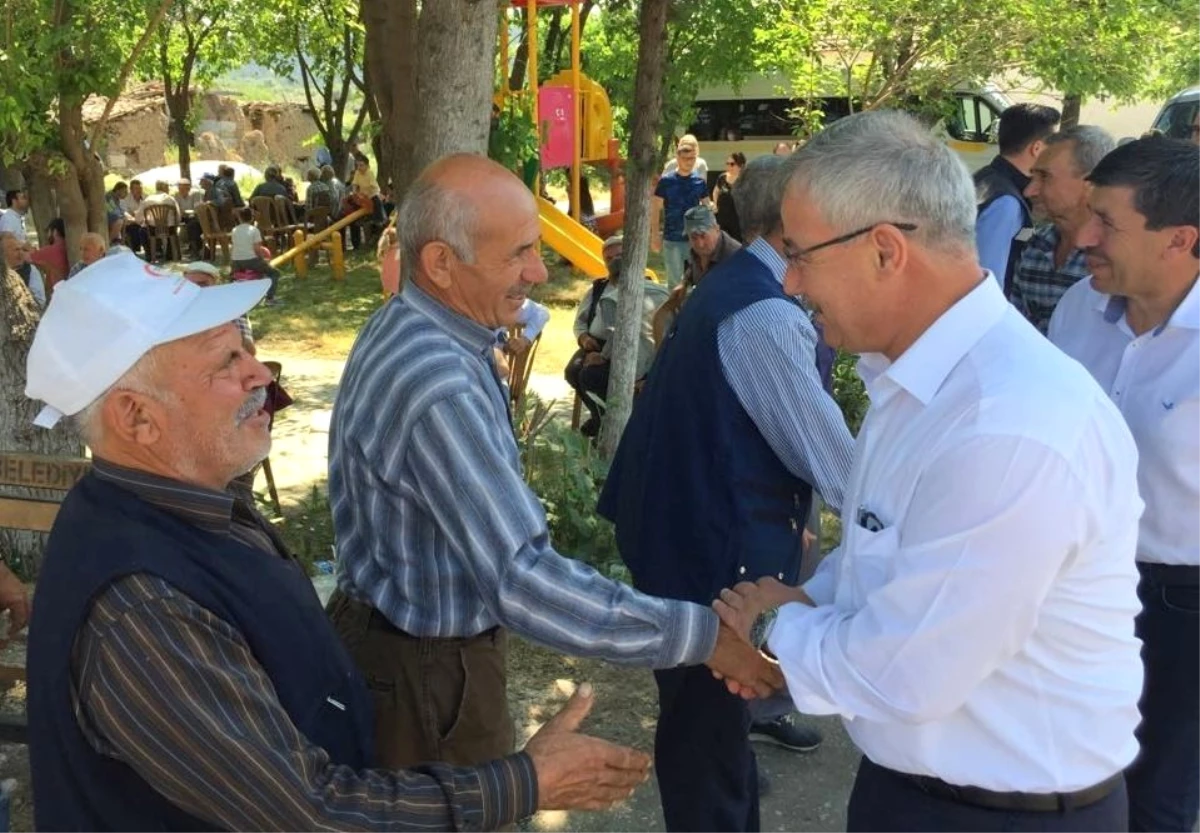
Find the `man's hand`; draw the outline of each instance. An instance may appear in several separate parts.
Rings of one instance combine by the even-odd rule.
[[[0,642],[0,647],[22,630],[28,622],[30,613],[30,603],[27,590],[17,577],[4,565],[0,563],[0,610],[7,610],[9,614],[9,628],[5,640]]]
[[[753,625],[758,616],[765,611],[792,602],[801,602],[812,606],[813,602],[801,588],[784,585],[772,577],[768,576],[759,579],[758,583],[743,582],[730,589],[724,589],[712,605],[724,624],[747,642]]]
[[[597,366],[608,363],[608,359],[598,352],[588,352],[583,358],[583,366],[589,367],[593,366]]]
[[[601,351],[601,345],[596,338],[587,333],[582,333],[578,340],[579,347],[588,353]]]
[[[533,760],[538,784],[538,810],[567,809],[602,810],[630,796],[636,787],[647,780],[651,760],[645,753],[577,733],[577,729],[590,710],[594,702],[591,684],[583,683],[565,706],[530,739],[525,749]]]
[[[515,356],[523,355],[530,347],[531,341],[523,336],[515,336],[506,340],[504,347],[505,351],[510,355]]]
[[[712,654],[706,663],[716,678],[725,680],[730,691],[746,699],[766,698],[785,685],[785,681],[777,665],[767,660],[762,654],[726,625],[722,624],[719,628],[716,644]]]

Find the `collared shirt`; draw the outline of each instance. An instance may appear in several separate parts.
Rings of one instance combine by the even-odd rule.
[[[161,794],[184,811],[226,829],[344,830],[445,829],[462,826],[489,830],[530,814],[536,807],[536,778],[531,761],[524,752],[477,768],[454,768],[433,763],[399,772],[376,770],[356,772],[330,764],[327,753],[301,735],[279,702],[272,683],[238,629],[154,575],[136,573],[114,582],[99,596],[77,638],[72,657],[73,697],[81,731],[96,750],[131,767]],[[213,491],[95,460],[92,471],[98,476],[210,533],[230,536],[270,557],[287,556],[281,541],[244,495]]]
[[[620,291],[619,281],[609,279],[596,305],[595,315],[589,324],[587,317],[596,288],[595,282],[577,305],[574,326],[576,340],[585,332],[602,343],[601,354],[606,360],[611,360]],[[643,285],[642,308],[642,319],[639,332],[638,355],[634,378],[641,378],[647,374],[653,363],[656,349],[653,324],[656,312],[667,302],[669,294],[666,286],[646,277]]]
[[[978,215],[976,229],[976,237],[979,263],[992,274],[998,285],[1001,285],[1007,272],[1010,250],[1014,239],[1024,225],[1025,214],[1020,202],[1016,197],[1005,195],[997,198]]]
[[[1054,224],[1050,223],[1037,228],[1023,250],[1013,275],[1010,301],[1040,332],[1046,333],[1053,313],[1063,294],[1074,284],[1090,275],[1082,249],[1073,249],[1061,267],[1056,266],[1055,253],[1060,240],[1060,233]]]
[[[824,389],[816,361],[817,333],[805,310],[796,302],[778,297],[757,302],[724,320],[718,330],[718,350],[724,376],[739,402],[778,457],[792,473],[814,486],[826,503],[839,513],[852,464],[854,443],[839,407]],[[746,247],[782,285],[787,268],[785,260],[763,237],[757,237]]]
[[[495,332],[453,312],[410,283],[368,321],[351,352],[335,403],[330,433],[329,486],[338,551],[338,585],[346,594],[375,606],[399,629],[416,636],[457,637],[474,635],[499,624],[560,651],[655,667],[704,662],[715,644],[717,621],[711,609],[686,602],[649,597],[558,554],[550,545],[544,509],[523,478],[505,394],[492,361]]]
[[[1125,318],[1125,298],[1097,293],[1088,282],[1082,282],[1064,295],[1052,319],[1049,333],[1051,340],[1088,369],[1120,409],[1137,443],[1139,488],[1147,506],[1141,520],[1138,545],[1138,560],[1177,565],[1200,566],[1200,335],[1200,289],[1196,282],[1166,323],[1135,337]]]
[[[717,245],[702,273],[700,271],[699,256],[694,249],[690,251],[684,270],[684,283],[693,288],[705,275],[719,264],[740,250],[744,245],[732,237],[729,233],[722,231]]]
[[[817,606],[783,605],[769,639],[799,710],[815,714],[840,713],[852,740],[874,763],[899,771],[997,791],[1062,792],[1087,788],[1121,771],[1135,757],[1142,665],[1132,623],[1139,609],[1134,551],[1141,503],[1136,487],[1136,447],[1117,410],[1085,370],[1032,330],[989,276],[936,320],[894,363],[877,354],[863,356],[859,365],[872,403],[860,432],[845,506],[844,541],[804,587]]]
[[[186,212],[194,212],[197,206],[203,202],[204,195],[202,191],[198,189],[192,189],[186,196],[177,192],[173,195],[174,200],[181,211]]]
[[[24,222],[25,215],[15,209],[10,208],[5,210],[0,211],[0,233],[10,233],[14,235],[18,241],[23,244],[27,242],[27,233]]]

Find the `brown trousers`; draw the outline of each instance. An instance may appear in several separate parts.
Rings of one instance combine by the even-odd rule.
[[[498,627],[467,638],[419,638],[398,630],[378,611],[335,590],[326,608],[335,628],[366,681],[374,705],[376,766],[395,770],[426,762],[440,762],[465,766],[481,764],[511,754],[514,750],[514,726],[508,711],[506,680],[506,632]]]

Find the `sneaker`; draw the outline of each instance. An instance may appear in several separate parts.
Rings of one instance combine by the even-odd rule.
[[[797,724],[795,720],[795,712],[769,721],[754,723],[750,726],[749,739],[753,741],[770,743],[796,752],[809,752],[818,748],[822,742],[821,734],[815,729]]]

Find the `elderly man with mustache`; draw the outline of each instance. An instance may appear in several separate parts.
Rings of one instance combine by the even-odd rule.
[[[270,443],[265,396],[271,373],[248,353],[234,320],[263,298],[267,280],[206,288],[124,254],[106,257],[61,286],[40,325],[28,358],[28,396],[47,402],[36,423],[45,427],[72,415],[93,453],[93,469],[67,495],[51,535],[39,580],[28,654],[30,751],[37,829],[108,830],[373,830],[496,829],[543,808],[600,808],[625,797],[647,777],[648,758],[640,753],[574,733],[592,702],[586,686],[518,754],[499,756],[466,769],[429,762],[402,772],[376,768],[369,692],[324,614],[310,581],[234,479],[266,456]]]

